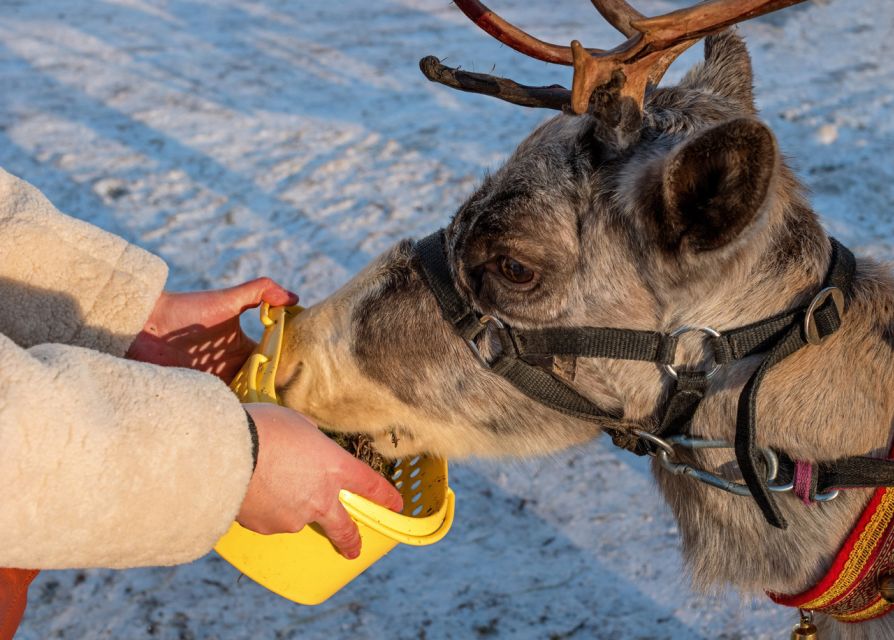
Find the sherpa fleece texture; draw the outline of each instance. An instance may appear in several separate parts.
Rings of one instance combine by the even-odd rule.
[[[167,271],[163,261],[111,234],[59,213],[37,189],[0,169],[0,566],[45,569],[163,565],[187,562],[207,553],[235,519],[252,472],[251,438],[240,403],[224,384],[213,376],[183,369],[165,368],[121,359],[145,321],[164,285]]]

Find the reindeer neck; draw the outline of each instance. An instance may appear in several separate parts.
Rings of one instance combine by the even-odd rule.
[[[894,323],[894,283],[889,274],[870,261],[859,261],[850,307],[838,332],[822,345],[805,347],[779,364],[768,376],[758,396],[756,430],[758,443],[804,461],[829,461],[852,455],[885,456],[890,446],[894,364],[890,355]],[[768,526],[752,500],[727,494],[682,477],[672,476],[656,465],[657,481],[680,524],[684,551],[696,584],[705,587],[729,582],[744,590],[796,593],[810,587],[824,574],[873,490],[849,490],[831,503],[807,507],[791,495],[778,500],[789,526],[785,531]],[[792,307],[811,293],[828,262],[817,249],[825,236],[803,238],[778,236],[766,253],[771,256],[797,240],[812,251],[794,262],[781,255],[751,273],[760,285],[744,293],[737,302],[758,305],[763,295],[765,314]],[[757,357],[729,365],[715,380],[693,420],[692,429],[699,437],[733,439],[741,391],[759,361]],[[733,452],[720,450],[694,454],[693,461],[704,468],[736,476]]]

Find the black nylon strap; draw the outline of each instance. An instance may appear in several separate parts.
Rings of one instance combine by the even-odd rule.
[[[710,339],[717,363],[723,364],[757,354],[769,351],[773,345],[782,340],[791,326],[797,323],[799,327],[804,315],[804,309],[800,309],[784,313],[735,329],[724,331],[720,337]],[[841,290],[844,295],[846,311],[851,291],[852,282],[856,268],[855,258],[851,252],[834,238],[830,238],[832,249],[829,272],[822,288],[835,287]],[[840,328],[841,319],[833,302],[830,298],[815,311],[814,320],[821,338],[832,334]]]
[[[663,438],[687,432],[693,416],[704,396],[708,386],[708,379],[705,372],[680,370],[674,388],[666,407],[664,417],[656,435]]]
[[[770,368],[805,345],[800,326],[796,325],[790,327],[786,334],[766,357],[745,386],[739,399],[735,440],[735,450],[737,461],[744,479],[754,499],[771,525],[783,529],[788,526],[767,486],[763,458],[757,448],[755,440],[756,426],[756,403],[758,391],[763,380]]]
[[[804,309],[783,314],[736,329],[724,331],[720,337],[708,339],[715,353],[715,360],[720,364],[724,364],[753,355],[769,351],[773,345],[782,340],[793,325],[801,326],[804,315]],[[820,338],[833,334],[840,327],[841,319],[832,300],[828,299],[816,310],[813,316]]]
[[[864,487],[894,486],[894,460],[863,457],[851,457],[824,464],[820,464],[818,470],[818,491],[823,492],[837,488],[842,489]]]
[[[621,413],[604,411],[557,378],[538,367],[531,365],[516,357],[501,357],[492,364],[492,370],[508,380],[521,391],[533,399],[553,409],[580,419],[589,420],[612,418],[616,419],[621,417]]]
[[[754,354],[767,352],[776,343],[782,338],[803,313],[802,309],[797,311],[778,315],[771,318],[735,329],[726,331],[718,338],[710,338],[711,345],[714,351],[716,361],[722,365]]]
[[[460,295],[456,289],[446,256],[445,236],[442,229],[417,242],[415,250],[420,262],[422,275],[437,299],[443,315],[464,339],[470,340],[477,336],[483,329],[476,314]]]
[[[853,282],[856,272],[856,260],[853,254],[845,247],[833,238],[830,238],[832,249],[832,256],[830,262],[830,272],[826,281],[826,287],[835,287],[841,290],[844,294],[845,306],[845,311],[852,295]]]
[[[575,355],[579,357],[606,358],[655,362],[661,364],[673,364],[678,338],[657,332],[611,328],[573,327],[557,329],[525,330],[512,329],[511,333],[521,357],[530,356]]]
[[[736,458],[744,479],[754,499],[771,525],[783,529],[788,526],[767,486],[763,457],[756,446],[756,419],[757,397],[762,382],[771,368],[807,344],[806,338],[803,334],[801,322],[795,321],[781,336],[753,374],[741,393],[738,406],[735,442]],[[832,255],[829,270],[824,287],[835,286],[843,292],[846,306],[851,294],[852,282],[856,267],[854,255],[832,238]],[[837,330],[841,321],[833,304],[828,300],[814,316],[822,336]],[[823,315],[822,323],[818,315],[821,311]]]
[[[854,456],[816,464],[816,493],[826,493],[834,489],[842,489],[888,487],[894,486],[894,460],[859,456]],[[787,456],[781,454],[779,472],[777,478],[778,483],[783,484],[793,481],[795,463]]]

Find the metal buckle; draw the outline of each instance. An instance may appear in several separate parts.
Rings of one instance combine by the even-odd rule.
[[[701,327],[685,325],[668,334],[672,337],[677,337],[688,332],[699,331],[713,338],[718,338],[722,335],[716,330],[708,326]],[[666,372],[675,379],[678,379],[678,373],[673,364],[664,364],[663,367]],[[706,374],[706,378],[710,379],[718,372],[722,365],[714,360],[715,364]]]
[[[505,329],[505,325],[497,318],[491,315],[485,315],[479,318],[479,322],[481,326],[481,330],[476,334],[474,338],[466,340],[466,344],[483,367],[490,369],[491,365],[483,357],[475,340],[481,333],[486,332],[487,326],[489,324],[493,324],[497,329],[501,330]]]
[[[843,317],[844,303],[844,296],[841,290],[836,287],[828,287],[823,289],[815,296],[806,310],[803,327],[805,338],[809,344],[818,345],[823,343],[831,334],[821,337],[817,328],[814,315],[817,310],[830,296],[835,306],[840,319]]]

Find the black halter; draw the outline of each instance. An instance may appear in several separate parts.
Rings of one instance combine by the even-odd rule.
[[[448,262],[443,229],[417,242],[415,249],[423,278],[436,297],[443,314],[485,367],[501,376],[536,402],[576,418],[594,421],[622,418],[618,412],[605,411],[535,363],[551,356],[622,359],[652,362],[662,366],[676,380],[658,429],[650,434],[624,429],[605,428],[615,444],[640,455],[656,453],[656,443],[666,445],[665,438],[688,434],[693,416],[707,390],[709,378],[724,364],[763,353],[762,361],[741,392],[736,426],[735,455],[748,490],[770,524],[783,529],[787,525],[777,506],[768,481],[766,451],[758,448],[755,441],[756,401],[761,382],[772,367],[807,344],[819,344],[839,329],[851,295],[856,262],[851,252],[832,238],[832,261],[824,284],[809,305],[736,329],[719,332],[709,328],[683,327],[671,333],[611,328],[577,327],[518,330],[494,317],[476,312],[457,291]],[[817,465],[813,481],[813,492],[858,486],[894,486],[894,462],[857,456]],[[677,370],[673,365],[679,336],[688,331],[702,331],[715,358],[711,370]],[[475,340],[492,325],[501,344],[501,352],[490,363],[481,356]],[[783,453],[779,455],[779,473],[772,474],[779,482],[790,483],[794,475],[795,463]],[[715,487],[726,482],[716,478]]]

